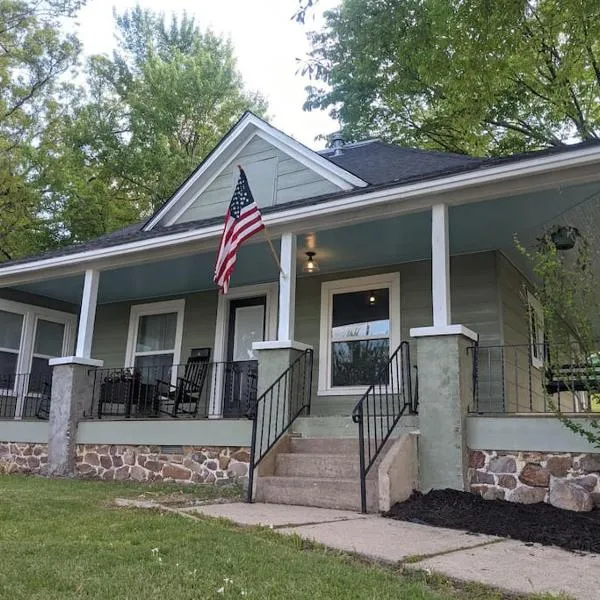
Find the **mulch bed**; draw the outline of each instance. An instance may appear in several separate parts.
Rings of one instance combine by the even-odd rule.
[[[580,513],[559,509],[545,503],[529,504],[521,504],[500,500],[484,500],[480,495],[447,489],[445,490],[433,490],[426,494],[415,492],[407,501],[396,504],[383,516],[399,520],[510,538],[518,540],[556,546],[570,550],[600,553],[600,510],[596,509],[587,513]]]

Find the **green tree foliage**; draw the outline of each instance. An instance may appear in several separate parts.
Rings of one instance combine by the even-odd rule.
[[[328,108],[340,120],[347,138],[356,139],[374,135],[398,143],[481,155],[511,153],[600,137],[600,3],[593,0],[354,0],[343,0],[339,9],[327,12],[325,30],[311,34],[313,49],[304,70],[328,85],[310,87],[305,109]]]
[[[76,61],[80,45],[74,36],[60,33],[59,19],[72,16],[82,3],[77,0],[0,0],[0,259],[4,260],[42,249],[47,242],[40,210],[40,198],[33,184],[37,176],[36,166],[39,156],[39,142],[46,128],[61,117],[61,97],[69,87],[60,78]]]
[[[587,241],[577,233],[574,248],[566,251],[557,248],[554,237],[560,230],[559,226],[545,232],[535,249],[527,249],[516,239],[517,248],[529,260],[537,280],[536,295],[544,310],[544,327],[548,348],[546,369],[548,373],[557,372],[565,365],[574,365],[577,371],[572,380],[565,376],[567,386],[573,386],[575,378],[583,383],[589,399],[597,398],[600,367],[600,320],[600,297],[597,277],[598,257],[594,255]],[[595,418],[587,422],[572,419],[561,411],[551,395],[548,400],[550,406],[564,425],[587,440],[596,447],[600,448],[600,421]],[[574,386],[569,392],[576,392]]]
[[[148,216],[165,201],[217,143],[246,109],[265,114],[265,103],[259,95],[246,92],[235,64],[231,43],[209,32],[202,32],[192,18],[166,20],[164,16],[138,8],[115,16],[118,33],[118,47],[112,57],[92,56],[86,66],[87,84],[70,115],[50,137],[59,137],[62,144],[56,160],[50,161],[44,174],[48,211],[55,215],[53,236],[62,243],[70,243],[105,233]]]

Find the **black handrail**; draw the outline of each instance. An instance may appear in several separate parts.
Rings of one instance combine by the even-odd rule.
[[[247,498],[247,502],[253,502],[253,487],[255,470],[266,455],[289,429],[299,415],[305,412],[310,415],[311,392],[312,384],[313,350],[307,349],[293,361],[289,367],[258,399],[253,409],[249,412],[248,417],[253,420],[252,431]],[[260,422],[260,443],[259,440],[259,420]]]
[[[399,420],[407,410],[412,414],[416,414],[418,407],[417,393],[413,394],[411,372],[410,349],[408,342],[402,342],[392,355],[383,369],[378,373],[376,383],[372,384],[353,409],[352,418],[354,423],[358,424],[361,496],[361,512],[367,513],[366,477]]]

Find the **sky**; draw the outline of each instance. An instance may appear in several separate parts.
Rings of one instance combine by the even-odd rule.
[[[116,2],[109,0],[89,0],[78,16],[80,38],[83,43],[85,54],[110,53],[114,47],[113,5],[122,11],[138,3],[144,8],[169,14],[186,11],[195,17],[202,30],[207,28],[231,38],[234,46],[239,68],[248,89],[260,91],[268,100],[270,123],[313,149],[324,148],[324,141],[315,141],[316,136],[338,131],[337,123],[323,111],[306,112],[301,109],[306,96],[304,88],[310,83],[307,77],[299,76],[297,58],[304,58],[311,47],[305,34],[312,29],[318,29],[322,21],[322,12],[337,5],[340,0],[319,0],[316,11],[308,18],[304,26],[291,19],[298,6],[298,0],[120,0]]]

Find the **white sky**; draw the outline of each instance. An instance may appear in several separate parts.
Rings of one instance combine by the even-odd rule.
[[[115,44],[112,11],[115,4],[120,12],[138,3],[144,8],[167,13],[180,13],[185,10],[195,17],[201,29],[209,28],[232,39],[239,68],[245,81],[247,88],[260,91],[268,100],[271,123],[315,150],[324,146],[322,141],[315,142],[315,137],[320,134],[330,134],[338,129],[337,124],[323,111],[306,112],[301,109],[306,96],[304,88],[310,81],[297,74],[298,66],[296,58],[304,58],[310,47],[306,37],[306,31],[319,28],[322,12],[337,5],[340,0],[319,0],[315,14],[307,19],[306,24],[302,26],[291,19],[298,5],[298,0],[88,0],[88,4],[82,9],[78,17],[80,37],[83,43],[85,54],[104,53],[110,52]]]

